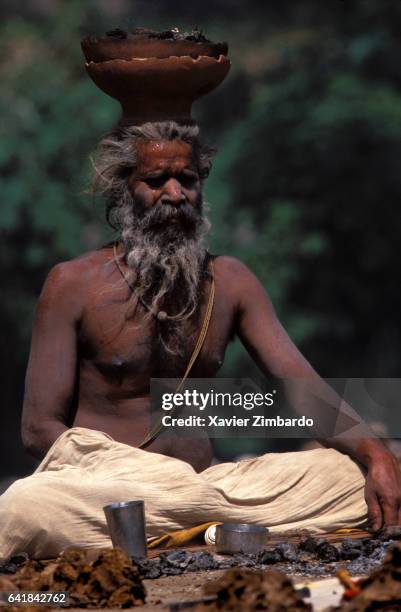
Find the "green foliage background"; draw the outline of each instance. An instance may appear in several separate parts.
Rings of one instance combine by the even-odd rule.
[[[3,296],[0,305],[0,358],[4,380],[0,454],[4,473],[23,473],[30,464],[16,443],[33,309],[46,273],[53,264],[101,244],[110,237],[103,220],[102,207],[85,193],[90,169],[89,157],[100,137],[118,121],[119,105],[99,92],[86,75],[78,41],[84,36],[119,27],[145,25],[157,28],[201,26],[211,38],[229,41],[233,66],[224,86],[198,104],[195,112],[207,140],[220,149],[206,191],[213,226],[211,245],[213,252],[233,254],[247,263],[262,280],[291,336],[323,376],[399,376],[401,311],[399,270],[401,225],[401,71],[401,4],[395,0],[333,0],[319,5],[313,0],[279,2],[217,0],[212,4],[174,0],[164,2],[29,0],[17,13],[11,2],[4,2],[0,10],[1,134],[0,148]],[[227,354],[224,374],[254,374],[254,367],[242,348],[234,343]]]

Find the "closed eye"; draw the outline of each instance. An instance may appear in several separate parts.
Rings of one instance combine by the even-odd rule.
[[[146,178],[145,181],[148,186],[152,189],[160,189],[168,178],[164,175],[159,175],[161,176],[150,177]]]
[[[184,188],[190,189],[195,185],[198,179],[198,175],[194,173],[182,173],[178,175],[173,175],[163,174],[155,176],[150,176],[143,179],[146,184],[152,189],[156,190],[161,189],[166,182],[171,178],[175,178],[181,185]]]
[[[181,174],[178,179],[182,186],[186,188],[190,188],[194,186],[198,179],[197,175],[193,174]]]

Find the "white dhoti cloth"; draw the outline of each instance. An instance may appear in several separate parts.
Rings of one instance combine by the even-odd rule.
[[[171,531],[186,528],[210,521],[253,523],[266,526],[273,532],[304,528],[319,533],[366,525],[367,509],[364,497],[364,476],[360,467],[347,456],[331,449],[318,449],[304,452],[270,453],[250,460],[215,465],[198,474],[187,462],[128,446],[115,441],[105,433],[82,428],[71,428],[59,437],[33,475],[15,482],[0,498],[0,559],[4,560],[17,552],[26,551],[32,558],[52,558],[69,546],[100,548],[111,546],[102,507],[109,503],[139,499],[144,500],[148,537],[159,536]]]

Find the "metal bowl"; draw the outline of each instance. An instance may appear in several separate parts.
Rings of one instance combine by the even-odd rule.
[[[268,538],[268,529],[262,526],[249,524],[233,523],[225,523],[216,526],[216,551],[220,553],[230,554],[245,553],[257,553],[261,551],[266,547]]]

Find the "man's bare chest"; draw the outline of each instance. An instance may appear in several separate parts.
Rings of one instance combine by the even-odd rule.
[[[183,341],[177,354],[167,354],[160,340],[160,323],[135,301],[135,297],[123,290],[112,295],[93,295],[85,308],[78,335],[78,353],[81,361],[111,382],[122,384],[126,378],[143,382],[149,381],[151,377],[182,377],[199,336],[206,310],[206,296],[201,302],[195,316],[190,320],[183,323]],[[223,295],[216,295],[207,335],[200,354],[192,371],[195,376],[214,376],[223,363],[226,347],[233,334],[234,316],[233,308]]]

